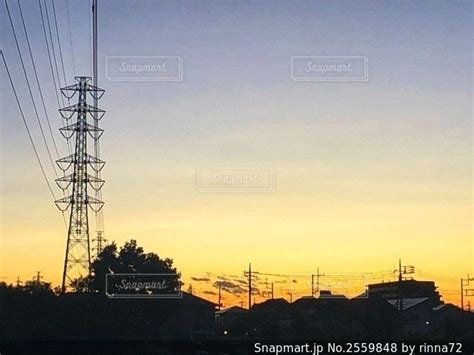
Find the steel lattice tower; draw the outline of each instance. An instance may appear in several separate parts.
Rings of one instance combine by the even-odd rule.
[[[65,98],[71,99],[78,93],[78,103],[58,110],[66,120],[67,125],[59,129],[64,138],[75,140],[74,153],[58,160],[57,164],[65,176],[56,179],[58,186],[66,192],[72,184],[71,194],[54,202],[62,212],[70,208],[70,214],[65,257],[62,281],[62,292],[65,292],[75,278],[88,275],[91,271],[91,251],[89,231],[88,208],[96,212],[100,210],[104,203],[100,200],[88,195],[88,186],[97,191],[101,189],[105,181],[97,177],[95,173],[100,172],[105,162],[88,153],[88,139],[99,140],[104,131],[98,127],[98,122],[103,116],[105,111],[87,103],[87,93],[96,101],[100,99],[105,91],[90,84],[91,77],[75,77],[77,83],[60,89]],[[88,168],[92,169],[95,174],[88,174]],[[88,123],[87,116],[92,120],[93,124]],[[70,122],[76,115],[76,122]]]

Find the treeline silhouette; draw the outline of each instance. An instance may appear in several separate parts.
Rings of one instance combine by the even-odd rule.
[[[0,340],[43,340],[122,339],[179,339],[188,337],[189,328],[180,325],[179,320],[185,318],[183,314],[189,313],[192,318],[207,317],[208,324],[213,322],[213,315],[207,310],[215,308],[213,304],[207,301],[195,302],[186,295],[179,299],[111,299],[105,295],[105,275],[112,273],[163,273],[177,276],[169,278],[167,287],[173,290],[181,287],[178,270],[173,266],[173,260],[168,258],[161,259],[156,253],[145,253],[142,247],[138,246],[136,240],[130,240],[119,249],[114,242],[107,246],[93,263],[91,276],[78,278],[73,283],[74,292],[60,293],[59,288],[53,289],[51,283],[36,279],[27,282],[23,285],[9,285],[0,282],[1,315],[0,320]],[[191,328],[198,322],[191,318]]]
[[[405,301],[403,308],[398,309],[381,295],[350,299],[343,297],[305,297],[290,303],[283,299],[270,300],[253,306],[250,312],[240,307],[215,313],[216,304],[183,291],[181,298],[171,299],[158,298],[146,299],[112,299],[105,294],[105,274],[117,273],[144,274],[154,273],[176,275],[168,280],[168,291],[179,292],[182,286],[178,271],[173,265],[173,259],[161,258],[156,253],[145,253],[135,240],[131,240],[119,248],[113,243],[107,246],[93,263],[91,276],[76,279],[73,283],[74,291],[62,294],[49,283],[38,278],[27,282],[23,285],[9,285],[0,282],[0,340],[16,341],[115,340],[161,340],[222,339],[238,340],[259,339],[368,339],[474,339],[474,315],[451,305],[423,302],[415,299]],[[154,290],[148,290],[147,295],[153,294]]]

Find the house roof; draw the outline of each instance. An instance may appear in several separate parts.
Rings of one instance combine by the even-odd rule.
[[[442,311],[443,312],[457,312],[462,313],[466,312],[466,311],[459,307],[453,304],[449,303],[444,303],[434,307],[433,306],[433,311],[438,312],[438,313]]]
[[[435,307],[433,307],[434,312],[435,311],[438,311],[442,309],[447,306],[446,304],[443,304],[439,305]]]
[[[210,301],[192,294],[187,292],[182,292],[182,296],[183,303],[191,305],[202,305],[211,306],[213,307],[217,305],[216,303]]]
[[[280,310],[289,308],[290,304],[288,301],[283,298],[277,298],[275,299],[269,299],[261,303],[254,304],[252,307],[252,310],[266,311],[271,310]]]
[[[245,309],[237,306],[234,306],[221,310],[214,312],[217,314],[247,314],[248,311]]]
[[[428,300],[430,298],[426,297],[422,297],[424,298],[404,298],[402,302],[402,310],[405,310],[411,308]],[[386,301],[394,307],[397,308],[398,299],[387,299]]]

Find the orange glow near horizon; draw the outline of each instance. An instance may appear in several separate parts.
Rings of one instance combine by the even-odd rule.
[[[101,173],[106,182],[103,188],[105,238],[120,245],[133,238],[147,251],[173,259],[184,280],[184,291],[192,284],[195,294],[216,301],[215,276],[208,282],[192,280],[208,275],[234,275],[242,279],[249,263],[260,273],[284,275],[310,275],[318,269],[327,274],[366,274],[386,272],[367,282],[391,281],[399,260],[416,268],[415,279],[435,281],[445,301],[460,304],[460,279],[474,274],[472,188],[473,167],[472,110],[472,22],[469,3],[397,2],[398,7],[379,2],[324,1],[324,12],[318,2],[254,2],[222,1],[201,3],[192,1],[178,2],[101,0],[99,46],[99,86],[106,90],[99,107],[107,111],[99,126],[105,130],[100,142],[101,159],[107,162]],[[45,280],[59,286],[62,275],[67,233],[62,217],[55,207],[32,150],[9,82],[3,70],[0,145],[0,280],[26,282],[40,270]],[[295,81],[291,71],[293,57],[304,55],[323,56],[366,56],[368,63],[368,81]],[[106,73],[106,57],[159,57],[179,55],[184,69],[183,81],[149,81],[138,80],[116,81]],[[61,157],[69,153],[58,129],[63,126],[52,85],[37,7],[24,6],[41,81],[45,83],[46,103]],[[58,198],[62,194],[54,184],[55,175],[41,137],[12,36],[7,29],[2,46],[49,180]],[[270,170],[274,176],[273,185],[261,175],[254,181],[257,191],[234,186],[223,188],[211,174],[204,190],[198,178],[200,169],[219,169]],[[77,72],[90,73],[88,2],[73,1]],[[279,283],[274,296],[289,298],[289,289],[294,285],[293,300],[309,293],[307,278],[293,284]],[[247,293],[231,294],[224,292],[224,305],[247,304]],[[259,289],[276,278],[261,276]],[[94,214],[90,212],[91,240],[95,232]],[[69,62],[66,79],[72,84],[72,67]],[[361,290],[347,285],[350,296]],[[21,31],[16,9],[14,18]]]

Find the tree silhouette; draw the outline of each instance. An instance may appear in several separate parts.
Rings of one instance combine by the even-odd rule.
[[[169,258],[162,259],[156,254],[152,252],[146,254],[143,248],[138,245],[136,240],[132,239],[124,244],[119,250],[114,242],[106,246],[103,250],[93,262],[91,276],[75,279],[72,283],[73,289],[77,292],[105,292],[106,274],[160,274],[175,274],[176,276],[169,278],[168,287],[173,290],[177,290],[181,287],[180,276],[173,264],[173,260]]]
[[[51,287],[51,283],[42,281],[39,281],[35,278],[33,279],[25,282],[25,285],[23,286],[23,290],[33,295],[42,294],[52,294],[53,292],[52,288]]]

